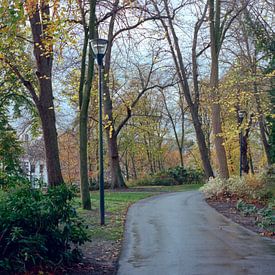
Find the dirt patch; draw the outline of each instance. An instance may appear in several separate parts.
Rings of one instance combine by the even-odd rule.
[[[120,242],[108,241],[101,241],[93,240],[95,241],[89,242],[82,246],[82,251],[84,256],[82,262],[79,263],[66,270],[66,273],[72,275],[85,274],[100,275],[102,274],[107,275],[111,275],[116,274],[117,270],[118,260],[119,255],[121,246]]]
[[[257,215],[253,215],[245,216],[240,212],[237,210],[236,206],[237,200],[229,200],[224,198],[221,198],[217,199],[208,199],[206,200],[209,205],[228,218],[236,223],[237,223],[254,232],[263,236],[275,239],[275,235],[274,232],[270,232],[265,230],[257,225],[256,223],[257,219]],[[262,206],[257,205],[258,209]]]

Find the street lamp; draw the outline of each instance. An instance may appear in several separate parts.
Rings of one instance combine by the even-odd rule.
[[[242,161],[243,163],[242,159],[243,161],[242,155],[243,147],[242,149],[243,145],[243,131],[241,125],[245,116],[246,112],[242,110],[239,110],[238,113],[238,119],[239,125],[241,128],[240,135],[239,139],[240,137],[240,177],[242,177],[242,168],[243,164]]]
[[[105,220],[104,199],[104,171],[103,148],[103,142],[102,115],[103,89],[102,73],[103,63],[103,59],[107,49],[108,43],[108,41],[104,39],[94,39],[90,41],[90,43],[92,49],[97,61],[98,67],[99,79],[98,86],[98,90],[99,118],[99,178],[100,200],[100,221],[101,225],[105,225]]]

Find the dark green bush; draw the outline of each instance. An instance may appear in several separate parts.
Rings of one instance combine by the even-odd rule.
[[[174,178],[163,176],[158,176],[154,175],[156,176],[150,176],[136,180],[133,183],[133,185],[142,186],[170,186],[179,184],[173,179]]]
[[[203,172],[194,169],[181,167],[182,166],[175,166],[177,167],[170,168],[168,169],[147,177],[133,181],[134,186],[135,185],[144,186],[164,186],[179,185],[184,184],[201,183],[203,180]]]
[[[55,267],[59,265],[70,263],[80,256],[79,251],[77,247],[88,240],[87,234],[83,224],[72,205],[72,200],[74,196],[73,190],[63,185],[50,188],[46,194],[39,190],[30,189],[30,186],[23,186],[11,189],[4,194],[7,196],[1,196],[0,207],[0,273],[4,271],[11,272],[24,272],[35,266],[40,266]]]
[[[22,174],[18,173],[9,173],[2,171],[0,171],[0,188],[5,189],[11,187],[13,187],[24,184],[26,185],[30,183],[29,182],[27,178]]]
[[[177,167],[170,168],[162,173],[165,175],[169,176],[175,180],[178,184],[184,184],[199,183],[203,181],[203,172],[191,168],[187,168],[179,166],[175,166]]]
[[[99,190],[99,184],[98,180],[94,178],[90,178],[89,181],[89,189],[90,191],[94,191]],[[111,183],[105,180],[104,181],[104,189],[110,189],[111,187]]]

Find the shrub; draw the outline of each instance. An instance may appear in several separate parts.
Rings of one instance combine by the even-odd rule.
[[[74,194],[73,190],[63,185],[58,187],[50,188],[45,195],[39,190],[32,189],[28,186],[23,186],[11,189],[7,192],[5,197],[1,196],[0,207],[0,271],[17,272],[24,272],[35,266],[40,266],[55,267],[62,264],[68,264],[80,256],[78,246],[88,240],[87,234],[83,224],[72,205],[72,201]]]
[[[5,189],[11,187],[16,187],[14,186],[25,184],[26,186],[29,182],[28,179],[21,174],[19,173],[9,173],[2,171],[0,171],[0,188]]]
[[[226,181],[226,187],[227,191],[238,196],[242,197],[246,195],[251,192],[251,189],[247,184],[245,180],[245,177],[233,176]]]
[[[202,182],[203,178],[203,174],[201,171],[189,168],[185,168],[180,166],[175,166],[177,167],[170,168],[166,170],[164,170],[153,175],[145,177],[146,178],[139,179],[132,182],[133,185],[150,186],[167,186],[185,184],[198,183]]]
[[[226,193],[226,180],[223,179],[219,177],[215,177],[217,178],[210,178],[208,182],[201,187],[200,190],[204,193],[207,198],[216,197],[223,194],[225,191]]]
[[[217,197],[226,194],[228,197],[233,195],[240,198],[254,199],[265,200],[269,198],[273,195],[265,188],[265,184],[259,176],[253,175],[253,179],[251,176],[246,176],[242,177],[234,176],[226,180],[219,177],[213,178],[210,179],[207,184],[204,185],[201,189],[205,194],[207,198],[213,197]]]
[[[263,188],[265,185],[265,181],[261,174],[257,175],[253,174],[255,175],[248,174],[250,175],[245,175],[245,180],[246,184],[250,187],[248,188],[254,189],[254,190]]]
[[[184,184],[188,183],[189,184],[194,183],[198,183],[202,181],[203,180],[203,176],[204,174],[200,170],[196,170],[191,168],[187,168],[180,166],[175,166],[177,167],[170,168],[162,173],[166,174],[172,178],[180,184]]]
[[[262,170],[260,174],[260,178],[267,184],[273,185],[275,182],[275,164],[271,164],[273,165],[267,167],[263,170]]]
[[[159,176],[154,175],[156,176],[151,176],[139,179],[132,182],[133,185],[142,186],[167,186],[178,185],[178,184],[173,178],[159,175]]]
[[[89,189],[90,191],[94,191],[99,190],[99,184],[98,180],[94,178],[90,178],[89,181]],[[111,187],[111,183],[105,180],[104,181],[104,189],[110,189]]]

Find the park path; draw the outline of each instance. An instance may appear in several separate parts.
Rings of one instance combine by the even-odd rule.
[[[201,193],[197,191],[167,194],[143,200],[133,205],[129,210],[127,217],[125,236],[122,252],[119,262],[118,275],[202,275],[235,275],[239,274],[254,275],[275,275],[275,241],[263,238],[248,230],[230,221],[214,210],[204,201]]]

